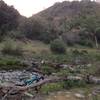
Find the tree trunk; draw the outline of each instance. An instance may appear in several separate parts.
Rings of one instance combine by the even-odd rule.
[[[96,36],[94,36],[95,38],[95,42],[97,50],[99,48],[98,41]]]

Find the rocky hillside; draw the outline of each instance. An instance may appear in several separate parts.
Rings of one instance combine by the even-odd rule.
[[[75,1],[71,2],[67,1],[62,1],[64,2],[58,2],[56,3],[52,6],[42,11],[35,15],[36,17],[36,15],[48,18],[59,18],[64,17],[71,18],[77,16],[81,14],[92,14],[99,13],[100,15],[100,4],[96,2],[84,1],[78,2],[80,1]]]
[[[100,3],[93,1],[87,0],[84,0],[80,1],[72,1],[74,2],[65,1],[56,3],[52,6],[48,8],[43,11],[40,12],[32,17],[33,18],[38,16],[44,18],[49,21],[50,24],[52,22],[54,26],[56,26],[57,33],[61,35],[61,36],[66,43],[67,40],[67,44],[71,44],[76,43],[83,45],[87,45],[87,43],[93,45],[97,42],[100,41],[99,32],[100,26],[99,21],[100,23]],[[95,40],[94,38],[95,36]]]
[[[39,40],[46,43],[50,43],[56,39],[61,39],[68,45],[72,45],[76,44],[93,47],[94,47],[95,44],[98,48],[98,43],[100,43],[100,3],[94,2],[95,1],[86,0],[69,2],[67,1],[59,2],[35,15],[29,18],[22,17],[19,13],[14,7],[10,6],[9,6],[2,0],[0,2],[0,15],[3,15],[1,16],[0,17],[0,40],[2,40],[3,42],[4,39],[9,37],[10,38],[24,40],[22,39],[29,40]]]

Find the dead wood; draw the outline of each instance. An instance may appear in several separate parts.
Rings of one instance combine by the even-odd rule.
[[[25,86],[17,86],[13,84],[6,84],[8,83],[4,84],[5,83],[0,84],[0,88],[3,90],[1,91],[5,90],[7,94],[7,91],[12,90],[12,93],[19,93],[24,92],[30,89],[33,89],[44,84],[55,82],[63,81],[67,79],[66,78],[52,77],[48,78],[45,79],[40,81],[40,82],[32,84],[33,85]],[[10,91],[10,93],[11,93],[11,92]]]

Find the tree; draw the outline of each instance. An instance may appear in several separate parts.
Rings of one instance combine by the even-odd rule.
[[[53,26],[52,28],[53,24],[51,26],[51,23],[50,23],[45,19],[41,17],[33,17],[28,19],[24,19],[24,21],[20,24],[19,29],[21,32],[21,33],[25,35],[25,37],[27,37],[29,39],[36,40],[40,40],[46,43],[51,43],[49,42],[53,40],[57,37],[56,32],[54,28]]]
[[[16,9],[12,6],[8,6],[4,1],[0,0],[0,36],[2,36],[6,34],[7,32],[17,28],[18,24],[18,18],[19,20],[20,15]]]
[[[96,48],[98,48],[98,42],[96,34],[96,30],[99,26],[100,28],[100,18],[99,17],[94,15],[95,16],[86,16],[85,19],[82,19],[81,26],[82,27],[86,28],[85,29],[90,35],[95,42]]]
[[[76,17],[76,20],[74,17],[71,21],[70,19],[69,28],[70,26],[69,31],[73,31],[74,28],[74,33],[76,33],[77,33],[78,31],[79,35],[81,41],[79,42],[81,42],[84,41],[82,42],[88,41],[89,45],[93,42],[91,41],[95,41],[96,48],[98,48],[98,36],[96,34],[98,33],[96,31],[98,30],[96,29],[100,27],[100,17],[97,15],[82,15],[84,14],[81,15]],[[68,33],[70,32],[65,32]],[[72,35],[74,36],[75,34]]]
[[[97,38],[97,40],[100,44],[100,28],[99,26],[96,30],[96,34],[95,34]]]

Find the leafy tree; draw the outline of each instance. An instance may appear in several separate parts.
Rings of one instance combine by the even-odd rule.
[[[20,15],[16,9],[15,10],[13,6],[8,6],[4,1],[0,0],[0,35],[1,37],[7,33],[9,31],[17,28],[18,24],[18,20],[20,16]]]
[[[96,30],[99,26],[100,28],[100,18],[96,16],[86,16],[83,20],[82,18],[81,27],[86,29],[84,30],[87,31],[92,38],[93,41],[94,39],[97,49],[98,47],[98,42],[96,34]]]
[[[41,17],[36,17],[38,18],[33,17],[33,18],[26,19],[22,22],[24,23],[21,23],[19,27],[19,32],[20,30],[22,34],[26,36],[24,37],[26,37],[33,40],[40,40],[46,43],[48,43],[52,40],[56,38],[56,36],[57,36],[55,31],[54,28],[50,27],[53,25],[49,25],[51,24],[47,22],[49,21],[45,21],[47,20]]]
[[[89,44],[90,46],[92,42],[90,41],[95,41],[96,48],[98,48],[98,39],[99,33],[97,36],[98,31],[97,33],[97,30],[100,26],[100,17],[96,15],[90,15],[92,16],[88,15],[83,15],[85,16],[82,15],[78,16],[72,19],[68,22],[64,23],[67,24],[66,30],[67,29],[64,34],[67,34],[65,35],[67,36],[70,35],[68,36],[72,35],[70,34],[67,35],[68,32],[69,34],[70,32],[73,33],[72,36],[76,35],[74,34],[78,32],[80,37],[80,40],[79,38],[80,42],[78,43],[81,43],[85,45],[86,44],[87,46],[89,42]],[[87,42],[88,40],[88,43],[85,43]],[[73,31],[74,28],[74,33]]]
[[[100,43],[100,28],[99,26],[96,30],[96,34],[95,34],[99,43]]]

